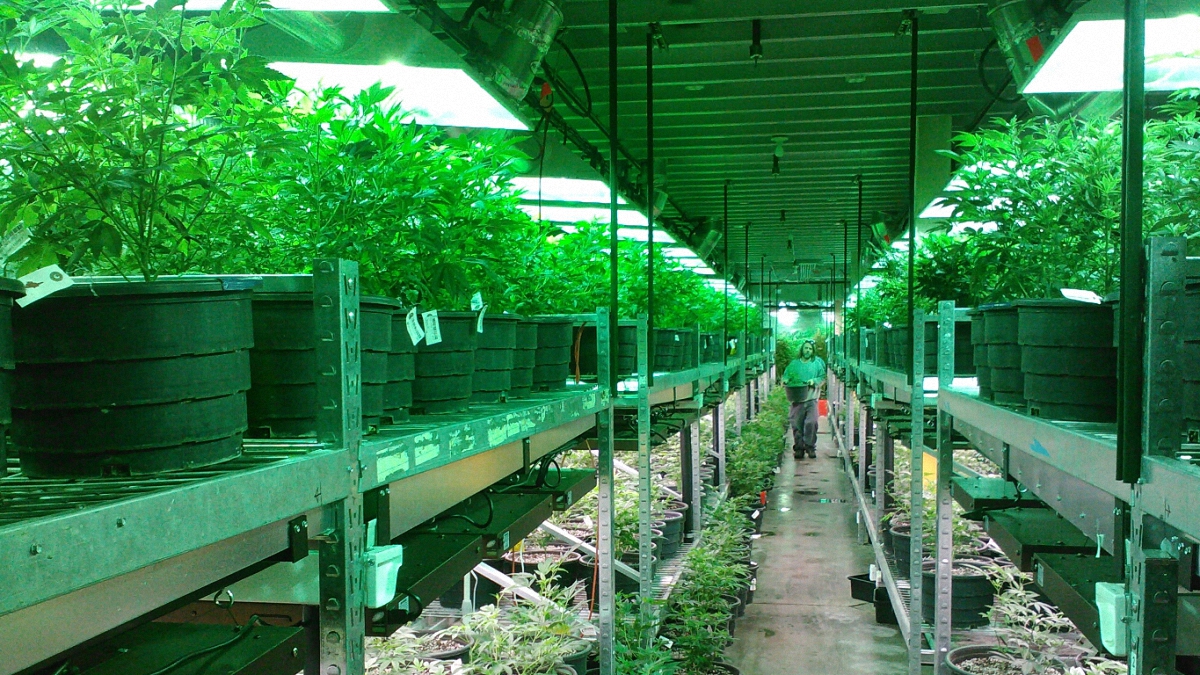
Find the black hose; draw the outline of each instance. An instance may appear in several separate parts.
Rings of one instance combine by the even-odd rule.
[[[486,529],[491,525],[494,519],[495,513],[494,503],[490,494],[486,491],[482,493],[488,503],[488,518],[481,524],[464,514],[452,514],[444,517],[434,523],[432,528],[436,529],[437,522],[454,519],[461,519],[477,529]]]
[[[590,116],[593,111],[593,100],[588,81],[580,63],[569,46],[559,37],[555,37],[555,43],[562,48],[572,63],[578,75],[583,86],[586,100],[586,106],[580,106],[580,110],[575,111],[583,116]],[[577,107],[580,103],[576,97],[568,92],[563,93],[568,94],[565,98],[570,106],[573,101]]]
[[[469,28],[472,21],[476,13],[486,4],[486,0],[474,0],[465,12],[459,24],[464,28]]]
[[[194,658],[226,648],[243,639],[250,634],[255,626],[259,625],[260,621],[258,615],[253,615],[245,626],[236,628],[237,633],[234,637],[221,643],[184,655],[163,667],[147,675],[162,675],[183,665]]]
[[[1023,100],[1022,96],[1010,97],[1003,96],[1004,90],[1013,82],[1013,75],[1010,73],[998,91],[993,89],[987,79],[985,68],[985,62],[988,55],[992,49],[998,45],[998,40],[994,38],[984,47],[977,61],[977,72],[981,85],[992,98],[993,103],[997,101],[1008,103],[1017,103]]]

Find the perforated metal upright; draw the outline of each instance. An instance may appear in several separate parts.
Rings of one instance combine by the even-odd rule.
[[[952,439],[952,419],[947,413],[938,411],[937,421],[936,554],[936,585],[934,625],[935,675],[943,675],[950,672],[946,657],[950,649],[952,633],[953,501],[951,490],[951,479],[954,474],[954,459]],[[938,304],[938,387],[948,387],[953,383],[955,347],[955,303],[943,301]],[[924,331],[912,331],[920,336],[913,349],[923,351]],[[917,595],[912,603],[921,601]],[[916,380],[914,390],[919,386]]]
[[[317,536],[320,568],[319,589],[319,672],[324,675],[360,675],[364,672],[366,591],[362,561],[366,534],[362,521],[362,496],[356,488],[361,468],[358,458],[361,445],[361,372],[359,308],[360,294],[357,262],[322,259],[314,263],[314,316],[317,332],[316,353],[317,363],[318,439],[325,445],[349,449],[345,480],[350,482],[349,496],[324,507],[325,529]]]
[[[648,318],[643,314],[637,318],[638,351],[637,443],[638,455],[639,531],[639,594],[644,601],[650,599],[653,580],[651,516],[652,482],[651,455],[651,417],[648,350],[649,346]]]
[[[923,504],[924,498],[922,477],[923,471],[924,390],[923,385],[924,359],[924,331],[910,330],[914,346],[912,350],[913,376],[910,399],[911,417],[910,451],[911,457],[910,510],[910,587],[908,653],[910,675],[922,675],[921,659],[923,646],[922,575]],[[912,326],[924,326],[924,312],[918,309],[914,311]]]
[[[611,675],[615,672],[614,651],[615,609],[615,586],[613,561],[614,551],[613,533],[614,519],[613,497],[614,493],[614,408],[610,405],[604,407],[597,415],[598,467],[597,487],[598,491],[598,535],[596,543],[598,575],[597,585],[598,593],[599,661],[601,675]],[[601,389],[607,391],[610,401],[615,400],[611,364],[611,339],[608,331],[602,328],[608,325],[609,313],[608,308],[601,308],[597,310],[598,382]],[[638,353],[646,354],[644,348]]]

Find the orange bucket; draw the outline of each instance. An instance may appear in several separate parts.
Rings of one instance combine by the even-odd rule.
[[[829,412],[829,405],[828,400],[824,399],[818,399],[818,412],[819,416],[828,416]]]

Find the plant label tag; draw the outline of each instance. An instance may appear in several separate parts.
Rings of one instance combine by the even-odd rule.
[[[22,226],[11,231],[0,240],[0,264],[4,263],[14,254],[22,248],[29,242],[31,238],[29,228]]]
[[[484,319],[486,312],[486,304],[477,310],[479,313],[477,319],[477,333],[483,334],[484,330]]]
[[[475,292],[471,299],[471,311],[479,311],[483,309],[484,305],[482,296],[480,292]]]
[[[19,278],[25,288],[26,295],[16,300],[18,306],[25,307],[57,291],[71,286],[75,282],[57,265],[51,265],[37,270]]]
[[[422,314],[422,319],[424,324],[426,344],[431,346],[442,343],[440,327],[437,310],[432,310]]]
[[[425,336],[425,332],[421,326],[418,318],[417,309],[413,307],[406,316],[406,325],[411,341],[414,346],[418,345]]]

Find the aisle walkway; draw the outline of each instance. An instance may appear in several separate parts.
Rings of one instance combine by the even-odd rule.
[[[874,623],[874,606],[851,599],[847,575],[865,573],[872,560],[871,547],[858,545],[852,487],[842,473],[830,435],[822,431],[817,459],[793,460],[788,451],[764,521],[764,535],[755,546],[754,557],[760,564],[757,592],[743,619],[737,622],[736,640],[727,652],[727,660],[747,675],[895,675],[906,672],[906,650],[898,628]]]

